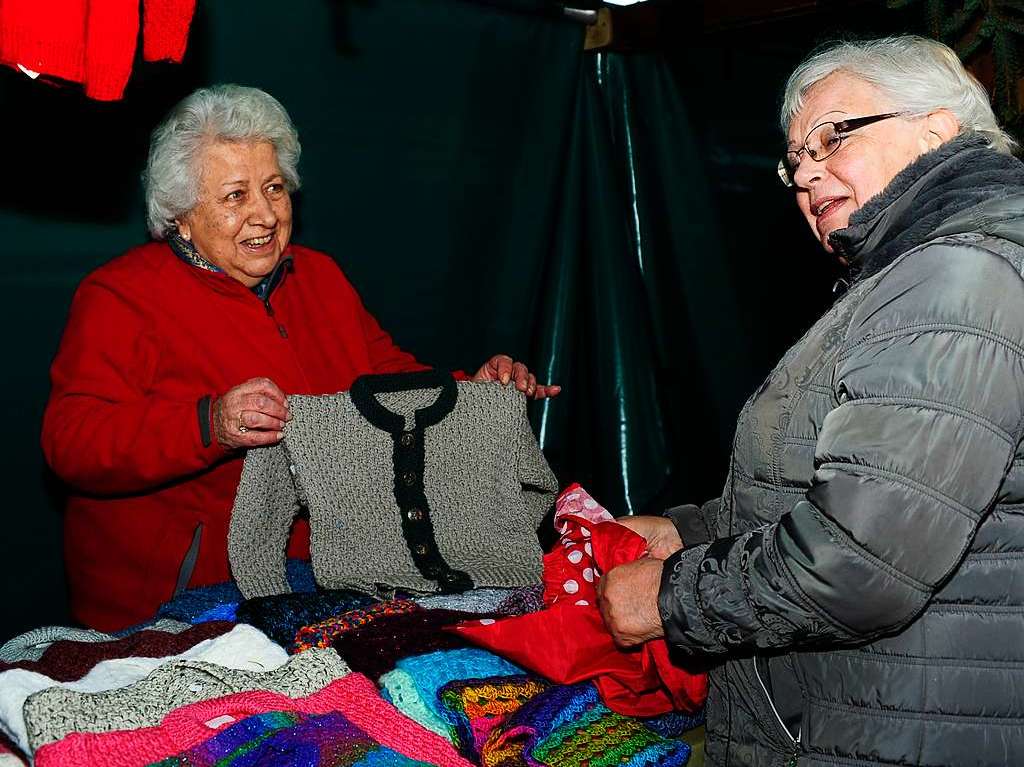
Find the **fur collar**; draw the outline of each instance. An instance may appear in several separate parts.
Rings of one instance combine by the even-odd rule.
[[[900,255],[932,238],[932,233],[953,216],[982,203],[1024,192],[1024,164],[1012,157],[989,149],[985,138],[974,132],[959,136],[917,159],[898,174],[887,187],[852,215],[848,226],[831,234],[829,238],[835,252],[849,261],[851,277],[855,280],[865,278],[883,269]]]

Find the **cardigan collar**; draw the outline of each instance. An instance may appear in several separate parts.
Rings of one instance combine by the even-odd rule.
[[[350,395],[353,404],[364,418],[376,427],[393,435],[405,430],[405,417],[384,407],[376,397],[378,393],[440,388],[440,393],[433,404],[415,411],[415,422],[408,430],[420,431],[441,421],[453,410],[458,398],[458,390],[455,380],[449,372],[436,370],[427,370],[409,373],[363,375],[356,379],[351,386]]]

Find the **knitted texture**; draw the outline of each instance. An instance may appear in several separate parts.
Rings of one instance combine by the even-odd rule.
[[[246,717],[274,711],[291,711],[312,714],[339,712],[378,742],[411,758],[444,767],[469,767],[446,739],[424,730],[383,700],[373,682],[359,674],[348,674],[307,697],[294,698],[263,691],[238,693],[182,707],[171,712],[156,727],[101,733],[72,733],[62,740],[42,747],[36,754],[36,767],[86,767],[97,764],[113,767],[136,767],[170,757],[199,745],[220,731]]]
[[[639,720],[613,712],[601,703],[597,690],[592,683],[554,686],[530,699],[504,721],[496,725],[481,749],[480,763],[485,767],[507,767],[523,765],[555,767],[680,767],[688,762],[690,749],[685,742],[663,738],[644,726]]]
[[[235,767],[255,765],[323,765],[331,767],[346,767],[357,764],[364,765],[408,767],[427,763],[414,761],[376,742],[341,713],[314,715],[291,712],[271,712],[250,717],[230,727],[205,742],[177,756],[155,763],[154,767]]]
[[[288,592],[281,555],[300,500],[309,509],[312,559],[318,583],[327,588],[350,588],[377,595],[398,587],[423,595],[440,591],[438,581],[423,575],[413,555],[436,563],[439,556],[449,567],[468,575],[477,587],[513,587],[538,583],[541,571],[541,553],[535,529],[553,500],[557,485],[526,419],[526,398],[512,386],[459,382],[453,409],[439,421],[418,431],[419,414],[440,402],[434,390],[379,393],[374,403],[409,431],[392,433],[369,422],[348,393],[326,396],[290,396],[292,419],[282,441],[273,447],[247,453],[231,519],[228,546],[231,567],[243,593],[249,597]],[[404,470],[396,477],[398,443],[422,452],[423,472]],[[398,496],[411,488],[423,493],[427,507],[400,509]],[[409,529],[412,540],[406,541],[403,524]]]
[[[543,595],[544,589],[542,584],[535,585],[512,590],[504,601],[499,604],[495,612],[504,615],[513,616],[527,614],[539,611],[544,608]]]
[[[5,0],[0,6],[0,62],[13,66],[20,64],[36,72],[83,84],[88,97],[100,100],[120,100],[131,73],[140,23],[138,0],[49,0],[45,4],[34,0]],[[196,0],[146,0],[143,21],[144,52],[148,61],[166,58],[181,62]]]
[[[426,609],[432,609],[455,610],[472,613],[485,613],[490,614],[497,613],[499,605],[507,601],[516,589],[504,589],[481,588],[455,594],[447,594],[415,598],[414,601],[420,606]]]
[[[131,657],[100,661],[81,679],[70,682],[59,682],[37,672],[15,669],[0,673],[0,728],[26,752],[31,740],[25,729],[32,730],[29,714],[35,699],[56,700],[124,687],[142,679],[153,670],[174,660],[200,660],[233,668],[255,671],[278,667],[288,659],[284,650],[253,627],[239,624],[226,634],[200,642],[182,653],[168,658]],[[44,704],[35,723],[36,728],[45,727],[49,718]],[[58,704],[54,719],[59,720],[62,716]]]
[[[290,652],[294,652],[297,631],[302,627],[370,605],[375,601],[372,597],[348,591],[330,591],[319,593],[288,594],[254,598],[240,604],[236,612],[237,620],[256,626]]]
[[[24,716],[28,742],[32,752],[44,744],[58,741],[72,732],[102,732],[155,726],[174,708],[237,692],[264,690],[283,693],[291,697],[307,696],[324,687],[332,681],[349,673],[349,669],[333,650],[313,650],[289,659],[284,665],[265,672],[245,671],[227,667],[223,660],[216,663],[182,660],[165,664],[140,681],[127,687],[94,693],[81,692],[64,688],[50,688],[29,697],[24,706]]]
[[[394,668],[397,662],[404,657],[471,646],[470,642],[455,632],[445,632],[443,628],[477,616],[471,613],[448,610],[418,610],[418,611],[381,618],[364,627],[344,633],[334,640],[333,646],[352,669],[375,679]]]
[[[526,675],[516,675],[464,680],[455,680],[444,685],[439,692],[440,710],[444,718],[451,726],[450,734],[460,753],[475,762],[479,761],[480,750],[494,728],[522,706],[526,702],[550,687],[550,683],[538,677]]]
[[[406,672],[396,668],[379,679],[383,698],[393,705],[404,715],[417,723],[424,728],[447,739],[451,739],[451,728],[448,723],[440,718],[424,701],[413,677]]]
[[[476,679],[497,676],[509,676],[523,673],[522,669],[489,652],[477,649],[455,649],[404,658],[397,661],[395,670],[381,678],[380,683],[391,695],[395,705],[404,711],[414,711],[424,707],[430,716],[428,720],[450,737],[450,728],[445,722],[440,706],[439,691],[447,683],[457,679]]]
[[[237,585],[231,581],[187,590],[177,595],[159,608],[157,615],[194,623],[201,622],[201,617],[210,620],[223,618],[205,618],[214,610],[229,605],[231,610],[235,612],[244,598]],[[292,591],[303,593],[316,592],[316,587],[310,563],[295,559],[288,559],[286,565],[286,576]]]
[[[21,661],[14,663],[0,663],[0,671],[18,668],[37,672],[60,682],[72,681],[82,677],[101,661],[131,657],[162,658],[179,654],[206,640],[226,633],[234,627],[234,623],[222,622],[209,622],[178,633],[149,630],[143,630],[124,638],[105,641],[75,641],[59,640],[49,645],[38,661]]]
[[[7,641],[0,649],[0,661],[13,663],[21,661],[39,660],[52,643],[62,640],[80,642],[100,642],[111,641],[146,628],[174,633],[189,628],[191,624],[169,619],[160,619],[113,634],[105,633],[93,630],[59,626],[43,627],[26,632]]]
[[[301,652],[314,647],[322,648],[331,646],[336,638],[349,631],[362,627],[387,616],[409,613],[420,609],[412,600],[390,600],[373,604],[368,607],[349,611],[341,615],[326,619],[318,623],[300,628],[296,633],[294,647],[296,652]]]

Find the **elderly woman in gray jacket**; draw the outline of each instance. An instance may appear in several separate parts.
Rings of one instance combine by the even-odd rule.
[[[835,45],[812,55],[790,76],[781,116],[789,147],[778,169],[818,241],[851,269],[850,288],[782,359],[739,416],[731,464],[721,500],[676,511],[671,519],[637,518],[625,522],[647,538],[653,556],[607,573],[600,598],[605,621],[620,644],[628,646],[661,635],[684,654],[711,666],[706,756],[712,765],[1024,765],[1024,165],[1009,155],[1015,143],[998,127],[985,93],[948,48],[926,38],[904,37]]]

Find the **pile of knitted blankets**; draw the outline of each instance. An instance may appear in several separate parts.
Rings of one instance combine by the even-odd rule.
[[[233,583],[190,590],[163,606],[154,622],[113,635],[79,629],[49,628],[27,633],[0,647],[0,728],[10,750],[0,754],[0,767],[34,761],[38,765],[351,765],[538,766],[686,765],[691,749],[678,735],[702,722],[694,686],[674,701],[662,691],[639,691],[634,703],[646,712],[653,700],[657,716],[624,712],[621,697],[606,701],[607,682],[595,677],[568,682],[527,658],[525,664],[512,653],[481,648],[480,629],[540,620],[553,609],[584,609],[579,600],[552,600],[555,570],[545,561],[546,587],[480,588],[457,594],[376,599],[354,591],[316,589],[308,563],[289,562],[286,571],[293,593],[244,599]],[[580,487],[563,493],[561,507],[592,515],[597,506]],[[569,564],[588,564],[574,555]]]

